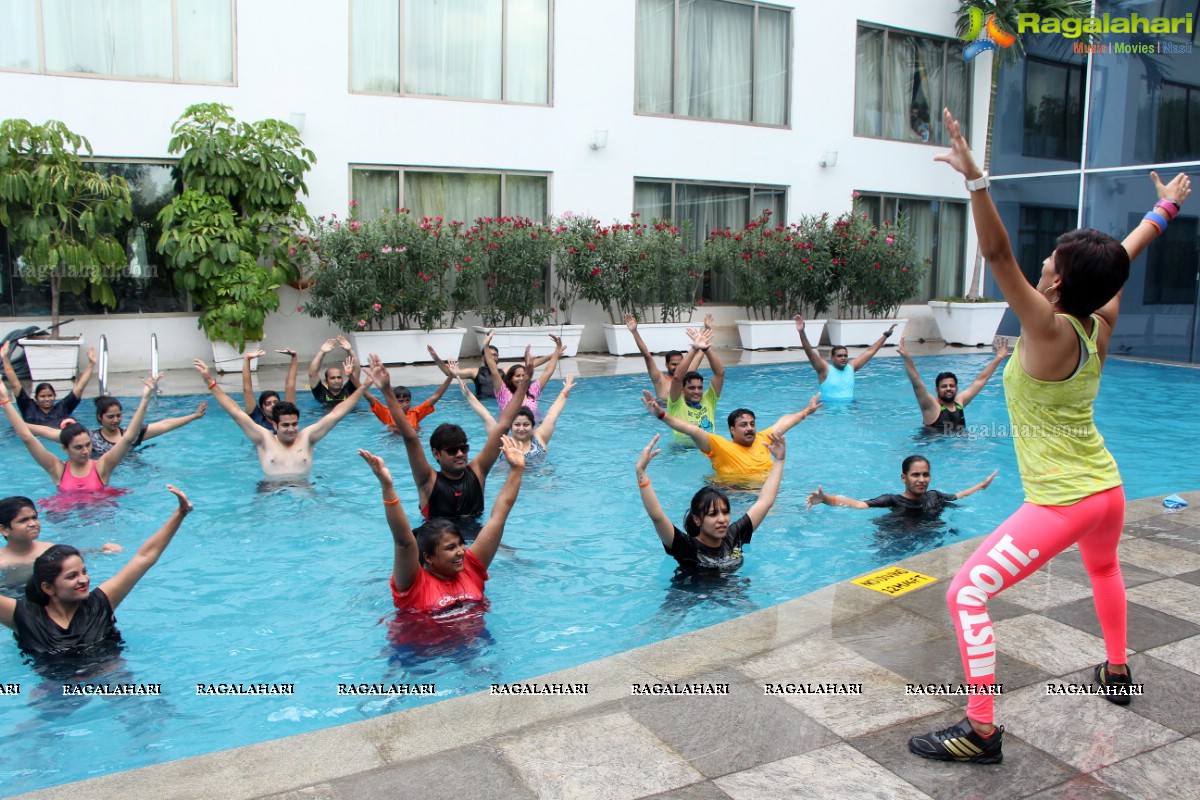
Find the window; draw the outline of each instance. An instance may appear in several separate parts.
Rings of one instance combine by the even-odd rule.
[[[859,136],[944,145],[948,144],[940,112],[943,107],[950,107],[965,125],[969,125],[970,93],[970,69],[961,56],[960,42],[859,25],[857,40],[854,133]]]
[[[765,209],[770,209],[775,220],[786,220],[786,188],[775,186],[708,184],[664,180],[636,179],[634,209],[646,222],[655,218],[668,219],[678,225],[688,225],[695,247],[701,247],[711,231],[741,228]],[[702,297],[707,301],[728,302],[732,294],[728,276],[709,273],[705,277]]]
[[[1040,280],[1044,261],[1056,249],[1059,236],[1064,232],[1078,227],[1076,209],[1072,207],[1043,206],[1020,204],[1019,225],[1014,249],[1025,276],[1035,287]]]
[[[114,162],[92,161],[93,168],[107,176],[119,175],[125,178],[131,193],[133,219],[110,232],[125,246],[128,266],[121,276],[109,279],[118,300],[115,309],[92,302],[89,297],[63,292],[60,296],[61,314],[151,313],[188,311],[188,305],[184,294],[176,290],[166,269],[164,257],[157,253],[156,246],[162,230],[157,220],[158,213],[179,193],[179,186],[172,174],[172,164],[160,162]],[[19,256],[22,244],[5,239],[5,231],[0,228],[0,314],[15,316],[49,316],[50,290],[47,283],[29,284],[21,278]]]
[[[1200,218],[1177,216],[1158,240],[1146,252],[1146,258],[1143,305],[1171,304],[1192,305],[1197,301],[1197,243],[1200,239]],[[1140,222],[1140,215],[1130,215],[1131,230]]]
[[[548,205],[548,175],[499,171],[437,171],[416,167],[389,168],[373,167],[356,167],[351,170],[351,196],[358,204],[358,217],[368,220],[379,215],[384,209],[409,208],[418,216],[440,216],[447,220],[457,220],[469,223],[480,217],[520,216],[539,221],[546,220]]]
[[[234,8],[232,0],[2,0],[0,10],[0,68],[51,74],[88,75],[180,82],[230,84],[234,83]]]
[[[351,6],[351,87],[354,92],[433,96],[535,104],[549,104],[551,26],[552,9],[550,0],[353,0]]]
[[[636,43],[636,108],[641,113],[782,126],[788,125],[791,12],[757,3],[720,0],[638,0]]]
[[[1084,66],[1058,63],[1027,57],[1025,70],[1023,155],[1079,162],[1081,155],[1083,120]]]
[[[1192,160],[1200,157],[1200,87],[1162,81],[1158,94],[1158,109],[1156,133],[1155,161],[1162,162]]]
[[[865,194],[860,194],[859,205],[877,225],[886,220],[904,219],[913,235],[918,260],[930,259],[930,268],[912,300],[918,302],[963,295],[963,273],[965,266],[965,238],[967,227],[967,203],[930,197],[901,197]]]

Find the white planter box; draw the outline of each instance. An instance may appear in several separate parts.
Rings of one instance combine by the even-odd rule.
[[[261,341],[249,341],[245,343],[245,350],[240,352],[227,342],[211,342],[216,370],[219,374],[230,373],[241,373],[243,364],[245,351],[253,351],[261,349]],[[251,372],[256,371],[258,358],[252,358],[251,363]]]
[[[573,357],[577,355],[580,341],[585,325],[554,325],[501,327],[491,328],[474,326],[475,334],[481,353],[484,341],[489,331],[495,332],[491,344],[499,349],[499,359],[517,359],[522,358],[527,345],[531,346],[531,353],[535,357],[553,354],[555,346],[549,335],[553,334],[561,338],[565,347],[564,357]]]
[[[672,350],[687,351],[692,343],[686,333],[687,328],[700,328],[702,323],[685,322],[683,323],[638,323],[638,332],[649,350],[653,353],[662,353]],[[632,334],[624,324],[618,325],[604,322],[603,327],[609,352],[614,355],[632,355],[640,353]]]
[[[834,320],[827,320],[830,344],[834,346],[870,346],[890,327],[895,323],[896,329],[886,343],[888,345],[898,345],[908,319],[866,319]]]
[[[748,350],[777,349],[797,348],[801,346],[799,335],[795,328],[795,323],[793,319],[785,320],[736,320],[742,348]],[[825,327],[826,320],[805,320],[805,332],[810,342],[815,346],[819,343]]]
[[[1009,305],[1005,302],[975,303],[970,302],[954,303],[943,301],[929,301],[929,306],[942,338],[946,343],[971,346],[991,343]]]
[[[85,343],[84,337],[80,335],[61,339],[37,338],[20,339],[17,343],[23,348],[33,382],[72,381],[78,373],[79,354]]]
[[[457,359],[461,350],[462,340],[468,331],[464,328],[443,328],[430,331],[417,330],[395,331],[365,331],[351,334],[357,356],[365,361],[370,353],[378,355],[385,364],[432,362],[432,357],[428,352],[428,346],[432,346],[442,358]]]

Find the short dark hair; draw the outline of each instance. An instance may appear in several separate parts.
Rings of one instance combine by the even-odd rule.
[[[264,404],[272,397],[279,399],[280,397],[279,393],[273,390],[266,390],[261,393],[258,398],[258,406],[261,411]]]
[[[80,551],[69,545],[57,544],[52,546],[36,558],[33,565],[33,572],[26,584],[25,591],[26,599],[38,605],[47,606],[50,598],[41,588],[41,583],[48,583],[53,584],[62,571],[62,563],[71,556],[81,556]]]
[[[958,384],[958,378],[953,372],[945,371],[937,374],[935,381],[935,387],[939,385],[944,379],[948,378],[953,379],[956,385]]]
[[[456,424],[450,423],[442,423],[431,434],[429,442],[431,449],[444,451],[453,446],[468,444],[468,439],[464,430]]]
[[[430,518],[413,532],[417,541],[419,558],[423,566],[427,561],[426,556],[435,551],[442,538],[448,533],[457,536],[460,541],[465,541],[456,522],[447,518]]]
[[[106,395],[100,395],[94,399],[96,410],[96,419],[98,423],[101,422],[101,417],[113,407],[123,410],[123,406],[117,398]]]
[[[36,385],[33,393],[34,397],[45,389],[49,389],[57,397],[57,393],[52,384],[48,382],[41,382]]]
[[[746,408],[736,408],[728,415],[727,422],[729,428],[733,428],[738,418],[744,415],[749,415],[753,421],[756,419],[754,412]]]
[[[668,350],[664,355],[664,364],[668,364],[673,358],[678,357],[682,359],[684,356],[684,352],[677,350]]]
[[[514,378],[517,370],[525,368],[523,363],[519,363],[511,366],[506,372],[502,374],[502,378],[505,385],[506,385],[510,392],[515,393],[517,388]]]
[[[682,379],[682,385],[685,386],[690,382],[694,380],[699,380],[703,382],[704,378],[700,372],[694,370],[686,373]]]
[[[730,503],[727,495],[722,491],[710,486],[706,486],[698,491],[693,497],[685,521],[685,530],[687,534],[694,537],[700,533],[700,526],[696,519],[705,515],[713,508],[723,508],[727,513],[730,508]]]
[[[902,474],[908,474],[912,465],[916,463],[923,462],[929,465],[928,459],[922,456],[914,454],[906,457],[902,463]]]
[[[830,356],[831,358],[835,356],[838,350],[845,351],[848,356],[848,348],[843,345],[835,345],[831,347]]]
[[[83,424],[76,422],[71,422],[61,428],[59,438],[60,443],[64,448],[68,447],[70,442],[81,434],[90,434],[90,432]]]
[[[281,417],[286,415],[295,416],[299,419],[300,411],[296,405],[285,400],[276,403],[271,412],[271,416],[274,422],[279,423]]]
[[[1059,306],[1067,313],[1078,318],[1086,318],[1113,298],[1128,278],[1130,267],[1129,255],[1121,243],[1111,236],[1091,228],[1084,228],[1064,233],[1057,241],[1054,259],[1055,271],[1061,277]]]
[[[23,508],[32,508],[36,513],[36,506],[33,500],[24,496],[12,496],[0,500],[0,525],[6,528],[10,527],[12,522]]]
[[[412,396],[411,390],[407,386],[398,385],[393,387],[393,393],[398,400],[408,399],[411,400]]]
[[[531,424],[535,424],[536,420],[533,412],[529,407],[522,405],[517,411],[515,417],[524,417],[528,418]]]

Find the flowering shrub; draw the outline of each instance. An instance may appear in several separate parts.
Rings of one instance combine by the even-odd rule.
[[[827,310],[831,302],[827,226],[827,216],[805,218],[788,226],[771,224],[769,209],[739,230],[712,230],[702,253],[709,269],[719,271],[731,277],[732,301],[745,308],[752,319],[787,320],[799,312],[821,314]]]
[[[841,215],[833,224],[828,234],[829,249],[834,290],[842,315],[857,318],[893,317],[901,304],[915,294],[929,262],[918,262],[913,238],[903,217],[894,223],[886,220],[878,227],[856,205],[852,210]]]
[[[477,293],[476,307],[485,326],[541,325],[549,320],[552,312],[546,307],[547,285],[551,259],[557,247],[554,230],[541,223],[521,217],[477,218],[475,225],[465,235],[467,254],[466,265],[460,278],[469,280]]]
[[[466,259],[460,221],[447,224],[439,217],[417,219],[405,208],[362,223],[355,218],[353,202],[350,219],[340,220],[335,215],[319,217],[307,238],[301,237],[300,246],[309,249],[316,260],[309,300],[303,308],[308,315],[327,319],[344,331],[431,329],[454,323],[460,314],[461,291],[456,278]]]
[[[657,219],[647,225],[635,213],[628,222],[615,222],[610,226],[603,226],[594,218],[565,215],[557,227],[559,239],[556,298],[567,313],[577,299],[586,299],[607,310],[613,324],[618,324],[626,313],[632,313],[641,320],[648,321],[652,306],[659,306],[658,322],[681,322],[696,308],[698,292],[703,276],[697,255],[688,247],[688,233],[669,221]]]

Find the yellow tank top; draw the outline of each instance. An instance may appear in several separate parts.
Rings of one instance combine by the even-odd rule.
[[[1005,369],[1003,379],[1017,459],[1027,502],[1050,506],[1071,505],[1095,493],[1121,485],[1122,481],[1116,464],[1094,424],[1093,405],[1099,388],[1101,367],[1096,342],[1100,321],[1092,315],[1093,331],[1089,337],[1078,320],[1068,315],[1064,316],[1075,329],[1087,353],[1086,362],[1070,377],[1061,381],[1041,381],[1030,376],[1021,366],[1019,357],[1021,341],[1017,343]]]

